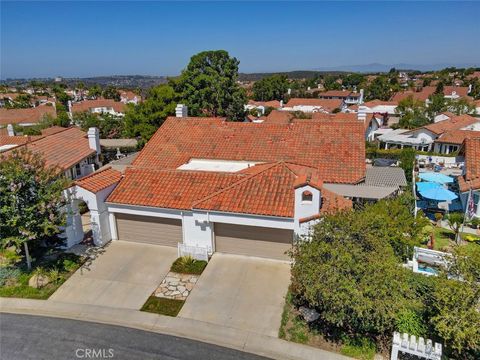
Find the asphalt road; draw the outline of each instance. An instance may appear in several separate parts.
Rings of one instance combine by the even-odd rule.
[[[124,360],[168,359],[174,360],[221,359],[260,360],[265,358],[251,354],[192,340],[122,327],[73,320],[45,317],[24,315],[0,314],[0,360],[8,360],[47,359],[52,360],[100,359]]]

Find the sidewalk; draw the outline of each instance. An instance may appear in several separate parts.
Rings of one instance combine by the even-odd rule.
[[[280,339],[251,332],[184,318],[163,316],[129,309],[112,308],[108,307],[67,303],[50,300],[41,300],[0,298],[0,312],[46,316],[65,318],[129,327],[143,330],[187,338],[234,349],[275,359],[301,360],[305,359],[344,360],[351,359],[342,355],[303,345],[289,342]]]

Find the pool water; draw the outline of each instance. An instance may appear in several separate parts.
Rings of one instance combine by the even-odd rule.
[[[418,270],[424,272],[431,274],[436,275],[438,274],[438,270],[433,267],[427,265],[419,264],[418,266]]]

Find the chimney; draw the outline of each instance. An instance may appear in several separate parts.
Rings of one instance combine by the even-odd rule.
[[[280,108],[283,108],[283,100],[280,100]]]
[[[467,94],[470,94],[472,90],[472,84],[469,84]]]
[[[364,123],[366,120],[367,115],[366,112],[366,107],[361,105],[361,106],[358,107],[358,112],[357,116],[358,120]]]
[[[101,153],[100,141],[99,136],[99,132],[98,128],[94,127],[92,127],[88,129],[87,137],[88,135],[89,147],[92,149],[96,151],[97,155]]]
[[[188,115],[188,108],[186,105],[182,104],[177,104],[175,111],[176,115],[176,117],[187,117]]]
[[[364,89],[360,89],[360,97],[358,101],[359,104],[361,104],[365,101],[363,101],[364,95]]]
[[[8,124],[7,127],[7,132],[8,136],[15,136],[15,134],[12,124]]]
[[[287,93],[289,95],[291,95],[291,88],[288,88]]]

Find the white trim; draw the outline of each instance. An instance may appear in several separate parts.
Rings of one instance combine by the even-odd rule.
[[[120,204],[106,203],[109,212],[116,213],[120,213],[127,214],[148,216],[168,218],[175,219],[183,219],[183,211],[181,210],[161,208],[151,207],[136,205],[126,205]]]

